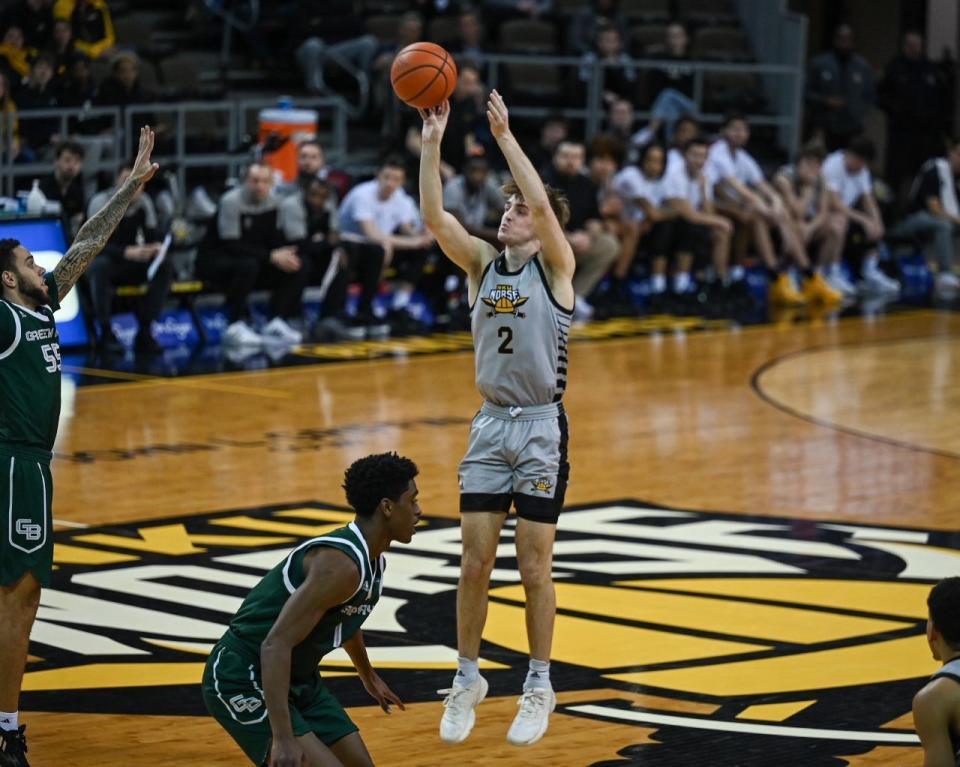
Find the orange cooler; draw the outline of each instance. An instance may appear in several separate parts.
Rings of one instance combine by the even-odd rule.
[[[262,145],[271,135],[289,139],[276,151],[263,155],[264,162],[281,172],[285,181],[291,181],[297,176],[297,145],[299,140],[316,135],[318,127],[318,115],[316,111],[304,109],[271,108],[261,110],[259,114],[259,140]]]

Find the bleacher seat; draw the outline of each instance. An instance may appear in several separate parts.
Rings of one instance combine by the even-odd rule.
[[[690,26],[722,25],[729,26],[739,25],[740,21],[732,0],[677,0],[676,7],[678,17]]]
[[[619,7],[622,14],[630,20],[637,20],[649,23],[661,23],[669,21],[672,15],[670,0],[621,0]]]
[[[729,61],[749,61],[753,58],[749,40],[744,31],[737,27],[711,27],[701,27],[694,32],[691,47],[691,54],[694,59]]]
[[[458,41],[459,19],[454,16],[438,16],[431,20],[427,28],[426,39],[438,44],[449,47]]]
[[[558,31],[555,25],[546,22],[522,20],[511,20],[501,25],[500,32],[500,49],[505,52],[512,52],[548,55],[558,53],[557,41]]]
[[[656,58],[665,52],[664,43],[667,25],[653,25],[645,24],[633,27],[629,30],[628,49],[632,55],[638,58]]]
[[[400,22],[400,16],[394,15],[375,15],[367,18],[365,23],[367,31],[378,39],[382,44],[391,44],[396,42],[398,29]]]

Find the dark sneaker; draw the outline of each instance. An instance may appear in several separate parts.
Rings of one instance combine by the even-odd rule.
[[[0,767],[30,767],[26,758],[27,746],[25,738],[25,725],[21,725],[18,730],[10,731],[0,731]]]

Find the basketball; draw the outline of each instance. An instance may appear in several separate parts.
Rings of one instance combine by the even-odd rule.
[[[391,84],[398,98],[409,106],[420,109],[429,109],[437,106],[450,97],[455,87],[457,79],[457,69],[452,56],[442,47],[436,44],[427,42],[417,42],[406,47],[397,54],[391,66]]]

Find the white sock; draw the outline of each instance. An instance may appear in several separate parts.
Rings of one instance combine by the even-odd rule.
[[[479,676],[478,660],[458,656],[458,670],[454,679],[454,683],[460,686],[468,686],[476,681]]]
[[[654,274],[651,278],[651,292],[654,294],[661,294],[665,292],[667,283],[665,274]]]
[[[673,288],[675,293],[685,293],[689,288],[691,284],[691,279],[689,273],[683,272],[673,274]]]
[[[524,689],[552,689],[551,686],[549,671],[550,665],[550,661],[543,661],[530,658],[528,673],[524,685]]]
[[[730,282],[739,282],[745,278],[745,271],[744,266],[736,265],[730,268],[729,276]]]
[[[862,266],[862,274],[865,275],[873,274],[879,271],[878,263],[879,259],[877,255],[872,255],[864,258]]]
[[[6,712],[0,711],[0,730],[7,731],[14,731],[18,729],[19,721],[19,712]]]

